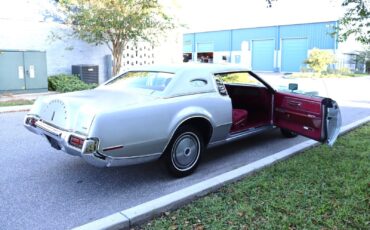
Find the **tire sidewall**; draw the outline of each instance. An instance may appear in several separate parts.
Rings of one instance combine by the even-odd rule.
[[[170,142],[164,154],[165,154],[165,162],[167,167],[171,174],[177,177],[182,177],[186,176],[190,174],[195,170],[199,163],[201,159],[203,151],[204,151],[204,143],[203,138],[201,134],[198,130],[191,126],[182,126],[178,128],[178,129],[175,133]],[[182,169],[177,166],[174,159],[174,154],[175,148],[178,143],[184,135],[190,135],[196,140],[198,147],[198,152],[195,160],[190,166],[185,169]]]

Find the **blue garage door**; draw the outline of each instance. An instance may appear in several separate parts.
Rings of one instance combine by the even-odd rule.
[[[256,40],[252,41],[252,69],[255,71],[273,71],[274,65],[274,55],[275,43],[273,39],[269,40]]]
[[[307,56],[308,43],[306,38],[300,38],[298,39],[282,39],[282,67],[281,67],[283,72],[297,72],[301,70],[301,69],[305,64],[303,63]]]

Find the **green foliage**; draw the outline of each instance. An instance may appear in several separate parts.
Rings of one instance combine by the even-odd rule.
[[[331,64],[335,63],[335,58],[333,54],[328,51],[326,51],[318,49],[313,49],[310,53],[308,60],[307,58],[304,63],[310,65],[308,66],[314,70],[314,71],[319,73],[325,70],[326,70],[328,65]]]
[[[77,77],[73,75],[61,74],[57,75],[51,76],[48,79],[48,89],[52,91],[56,91],[64,93],[64,92],[68,92],[84,90],[91,89],[97,87],[97,84],[88,84],[82,81]]]
[[[363,48],[365,49],[362,51],[358,51],[356,55],[354,56],[352,61],[355,63],[356,67],[357,70],[358,66],[364,65],[364,71],[368,73],[370,73],[370,45]]]
[[[370,135],[370,123],[338,139],[337,143],[331,148],[324,145],[307,150],[300,154],[267,168],[236,183],[228,185],[209,195],[173,212],[167,212],[161,217],[141,226],[140,229],[369,229],[370,211],[370,187],[369,183],[370,167],[370,138],[365,138]]]
[[[174,28],[173,18],[166,14],[157,0],[60,0],[58,5],[60,10],[65,16],[65,23],[72,28],[74,36],[87,42],[95,45],[106,44],[112,52],[114,61],[113,74],[118,73],[121,67],[122,54],[128,43],[129,42],[146,41],[154,44],[158,39],[160,35],[164,35],[167,30]]]
[[[218,75],[224,83],[239,84],[260,84],[259,81],[252,76],[248,73],[230,73],[228,74],[222,74]]]
[[[343,67],[338,69],[338,73],[342,75],[352,75],[353,74],[350,69],[346,67]]]
[[[345,41],[350,35],[354,35],[356,40],[364,44],[370,44],[370,13],[369,4],[368,0],[344,0],[342,5],[346,10],[345,14],[339,21],[339,25],[337,29],[338,37],[340,41]]]

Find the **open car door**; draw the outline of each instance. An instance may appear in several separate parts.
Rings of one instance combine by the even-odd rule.
[[[273,121],[274,125],[291,131],[296,133],[332,146],[338,136],[341,125],[341,115],[340,110],[336,102],[329,98],[316,97],[303,95],[299,94],[289,93],[275,92],[274,102]]]

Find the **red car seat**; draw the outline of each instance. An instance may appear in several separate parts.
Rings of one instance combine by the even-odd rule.
[[[240,109],[233,109],[232,112],[232,124],[231,131],[235,131],[239,130],[244,127],[245,127],[246,123],[245,123],[247,119],[248,113],[246,110]]]

